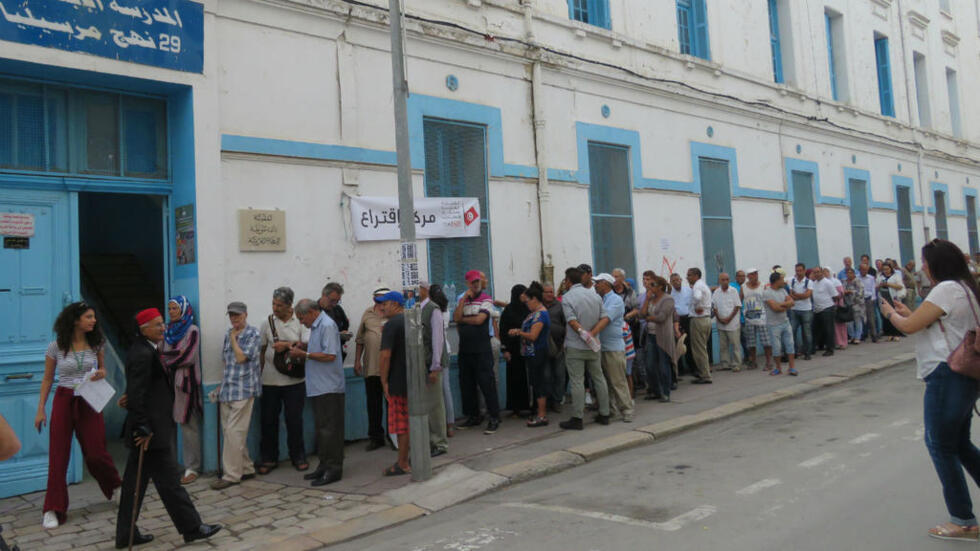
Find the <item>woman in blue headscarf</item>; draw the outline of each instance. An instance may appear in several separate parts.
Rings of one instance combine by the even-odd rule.
[[[200,340],[199,329],[193,322],[194,310],[185,296],[176,296],[168,302],[169,320],[161,353],[164,366],[174,380],[175,396],[173,414],[175,422],[181,424],[183,439],[183,456],[186,471],[181,479],[181,484],[189,484],[197,479],[202,467],[201,442],[201,423],[203,408],[203,402],[201,394],[201,372],[198,353]]]

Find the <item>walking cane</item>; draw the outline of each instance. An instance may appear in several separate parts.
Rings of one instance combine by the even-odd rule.
[[[138,461],[137,477],[136,475],[137,482],[135,490],[131,517],[129,538],[128,545],[129,551],[132,551],[135,532],[136,519],[139,506],[140,489],[142,484],[142,472],[145,449],[145,445],[141,444],[139,446],[140,449]]]

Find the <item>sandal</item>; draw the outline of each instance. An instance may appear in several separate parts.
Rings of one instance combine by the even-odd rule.
[[[526,426],[530,428],[538,427],[547,426],[549,423],[548,419],[544,417],[537,417],[527,420]]]
[[[790,368],[788,371],[788,374],[792,376],[797,376],[799,375],[798,371],[794,368]]]
[[[959,526],[948,523],[942,525],[938,525],[928,531],[929,536],[937,539],[957,541],[965,541],[975,543],[978,541],[978,528],[976,525],[968,527]],[[955,528],[950,527],[955,526]]]
[[[294,468],[298,471],[303,472],[309,469],[309,463],[304,461],[303,462],[297,463],[294,464]]]
[[[770,377],[771,376],[774,376],[781,375],[781,370],[778,368],[776,368],[769,372]]]
[[[403,470],[397,462],[384,471],[384,476],[396,476],[408,474],[410,473],[410,469],[409,471]]]
[[[200,476],[196,472],[188,470],[180,480],[181,485],[187,485],[192,483],[197,480],[198,476]]]
[[[258,465],[256,469],[257,473],[263,475],[267,474],[276,468],[279,465],[275,463],[263,463]]]

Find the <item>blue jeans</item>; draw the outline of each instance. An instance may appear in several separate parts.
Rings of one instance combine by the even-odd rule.
[[[855,319],[852,321],[847,323],[847,332],[850,339],[856,340],[860,340],[862,336],[864,323],[862,318],[855,316]]]
[[[666,352],[657,345],[655,335],[647,333],[644,347],[644,352],[646,375],[648,387],[648,394],[656,396],[666,397],[670,396],[673,369],[671,361]]]
[[[812,336],[813,318],[813,310],[808,310],[804,311],[790,310],[788,313],[795,345],[795,350],[802,354],[809,355],[813,354],[813,340]],[[797,337],[798,330],[802,334],[802,338]]]
[[[795,353],[792,331],[790,324],[787,320],[778,325],[772,326],[768,326],[772,348],[773,357],[777,358],[784,354],[790,355]]]
[[[942,486],[944,498],[952,523],[963,526],[977,525],[977,521],[972,510],[972,503],[963,471],[964,467],[976,483],[980,486],[980,452],[970,439],[972,409],[977,398],[978,384],[976,380],[953,372],[944,361],[925,380],[924,409],[925,443]]]

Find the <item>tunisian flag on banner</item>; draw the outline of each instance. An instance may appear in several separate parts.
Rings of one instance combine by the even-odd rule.
[[[477,237],[480,235],[480,206],[477,198],[469,197],[428,197],[415,199],[414,217],[417,239]],[[399,224],[400,216],[397,197],[377,197],[355,196],[351,198],[351,220],[356,241],[389,240],[400,240]]]

